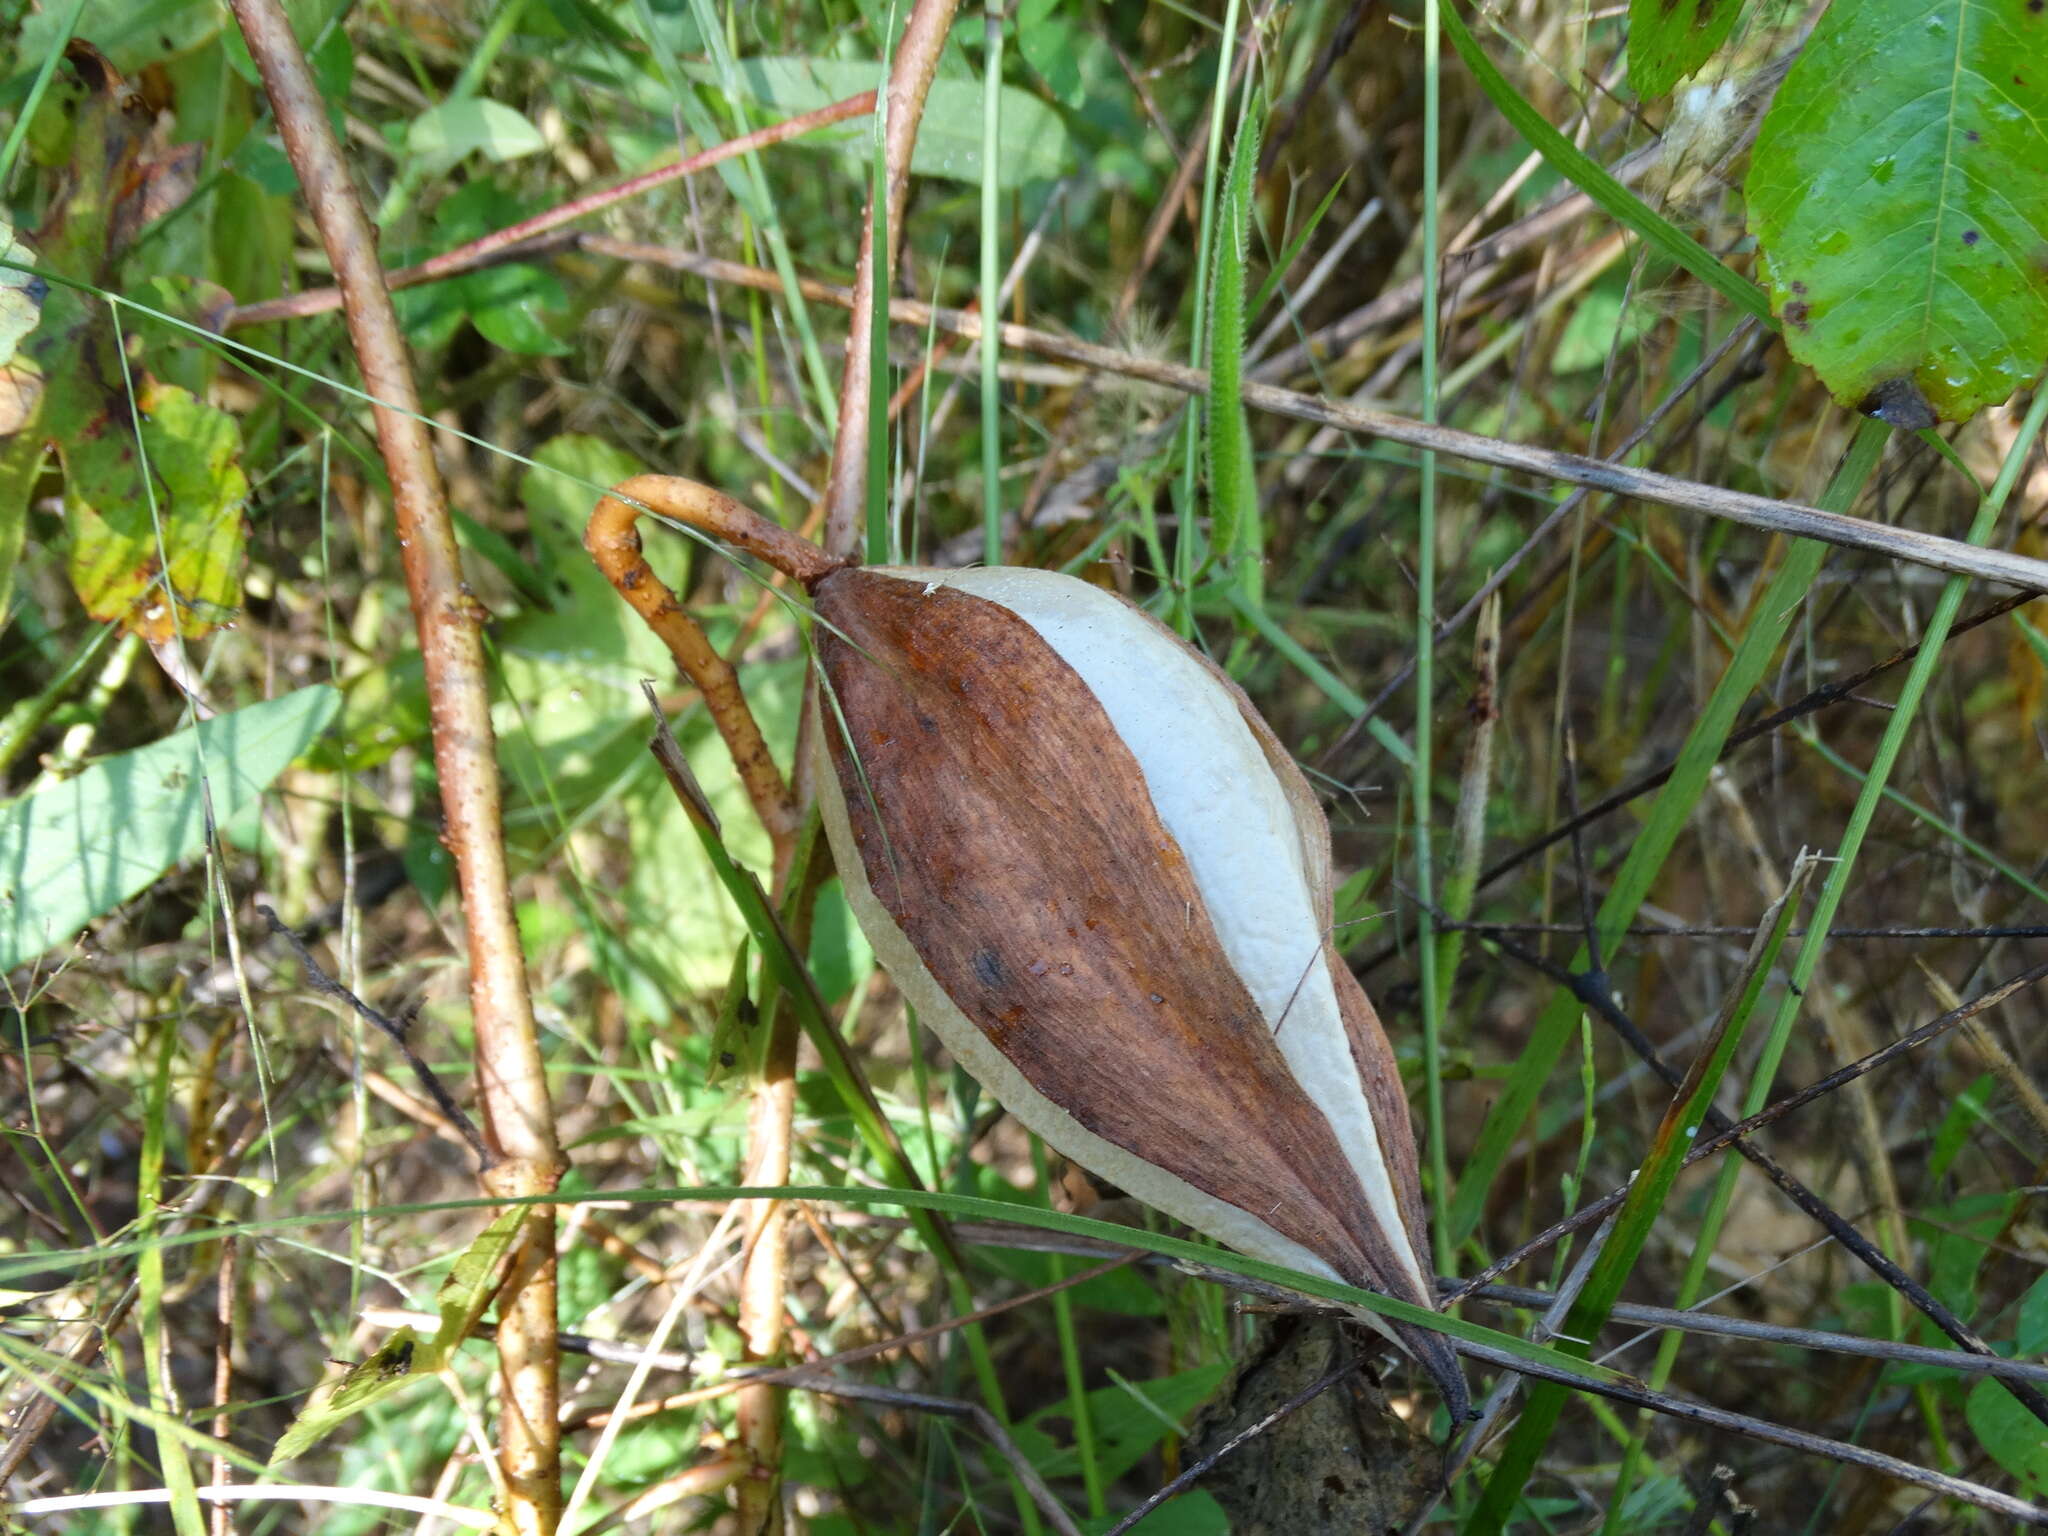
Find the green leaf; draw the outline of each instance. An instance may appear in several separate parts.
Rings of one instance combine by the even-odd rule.
[[[74,938],[85,925],[142,890],[176,864],[202,850],[205,833],[205,790],[209,788],[215,820],[225,823],[254,801],[307,746],[333,715],[340,699],[333,689],[318,685],[216,717],[143,748],[103,760],[71,779],[0,806],[0,970],[10,969]]]
[[[1966,1403],[1966,1418],[1981,1447],[2024,1487],[2019,1490],[2028,1498],[2038,1498],[2048,1493],[2048,1439],[2044,1439],[2041,1422],[2000,1383],[1985,1378],[1973,1386]]]
[[[526,355],[557,356],[568,354],[573,348],[552,334],[541,317],[545,312],[566,308],[566,296],[554,274],[522,264],[509,264],[470,275],[462,280],[462,296],[476,331],[500,350]]]
[[[1246,270],[1254,211],[1254,185],[1259,157],[1261,102],[1255,94],[1243,116],[1228,166],[1217,226],[1210,345],[1210,388],[1205,407],[1213,547],[1226,566],[1240,571],[1246,596],[1256,604],[1260,590],[1258,565],[1262,536],[1251,436],[1241,394],[1246,318]]]
[[[1912,429],[1967,418],[2038,377],[2048,350],[2048,70],[2048,12],[2033,0],[1837,0],[1820,21],[1762,123],[1748,179],[1750,224],[1765,257],[1772,303],[1792,354],[1817,372],[1838,400]]]
[[[976,185],[982,180],[983,87],[978,79],[934,79],[911,160],[912,172]],[[755,57],[736,61],[739,80],[749,95],[776,116],[783,118],[831,104],[878,86],[879,70],[873,63],[792,57]],[[1005,86],[1001,98],[1002,148],[996,169],[999,185],[1007,189],[1059,177],[1073,165],[1075,152],[1060,114],[1029,92]],[[807,135],[800,143],[833,145],[867,160],[873,141],[872,119],[863,117]],[[680,67],[690,79],[714,85],[722,83],[714,64],[684,62]]]
[[[83,605],[95,619],[120,622],[152,641],[199,637],[233,617],[240,605],[245,532],[242,508],[250,486],[239,464],[241,434],[234,418],[178,387],[151,383],[138,394],[139,432],[122,428],[61,446],[66,470],[65,506],[71,534],[70,577]]]
[[[517,110],[487,98],[467,97],[444,102],[414,118],[407,132],[407,147],[414,156],[449,167],[474,152],[482,152],[489,159],[502,162],[536,153],[545,147],[545,139],[538,128]]]
[[[1633,343],[1655,325],[1657,317],[1647,304],[1628,305],[1626,274],[1615,274],[1612,280],[1597,283],[1585,292],[1563,327],[1551,356],[1550,371],[1557,376],[1601,367],[1615,347]]]
[[[1729,37],[1742,11],[1740,0],[1631,0],[1628,42],[1629,77],[1640,100],[1651,101],[1666,95],[1677,83],[1703,66]]]
[[[221,29],[227,8],[184,0],[89,0],[77,17],[73,36],[90,39],[119,70],[134,71],[182,53],[192,53]],[[39,60],[49,49],[61,46],[61,34],[72,8],[68,5],[43,5],[21,22],[15,61]]]
[[[1086,98],[1087,84],[1082,71],[1083,54],[1093,44],[1083,26],[1071,18],[1054,15],[1064,0],[1021,0],[1014,17],[1019,50],[1029,65],[1040,75],[1055,98],[1070,107],[1079,107]]]
[[[1106,1386],[1087,1393],[1089,1419],[1095,1430],[1098,1462],[1105,1483],[1122,1477],[1153,1447],[1185,1423],[1196,1408],[1213,1393],[1230,1371],[1229,1363],[1222,1362],[1147,1381]],[[1072,1406],[1062,1398],[1048,1405],[1015,1431],[1019,1446],[1041,1474],[1055,1480],[1079,1475],[1078,1456],[1073,1449],[1058,1444],[1047,1425],[1068,1418]]]
[[[2020,1355],[2030,1357],[2048,1353],[2048,1275],[2044,1275],[2032,1284],[2022,1298],[2018,1311],[2016,1342]]]

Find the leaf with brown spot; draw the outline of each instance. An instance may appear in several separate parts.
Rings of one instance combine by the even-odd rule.
[[[240,436],[233,419],[175,386],[151,384],[140,396],[142,416],[137,428],[119,427],[89,447],[66,454],[65,506],[71,531],[70,576],[81,600],[95,619],[121,622],[150,642],[197,637],[232,618],[238,606],[245,537],[242,509],[250,487],[238,463]]]
[[[2048,173],[2048,68],[2017,71],[2014,65],[2048,56],[2048,7],[2031,0],[1836,0],[1818,24],[1760,126],[1747,183],[1750,219],[1789,351],[1817,373],[1840,402],[1907,429],[1966,419],[2039,377],[2048,354]]]

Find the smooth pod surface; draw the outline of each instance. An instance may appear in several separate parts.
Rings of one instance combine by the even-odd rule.
[[[828,692],[820,797],[848,898],[885,967],[956,1058],[1017,1117],[1059,1151],[1168,1215],[1250,1255],[1432,1306],[1413,1137],[1392,1051],[1364,993],[1331,944],[1328,828],[1305,781],[1238,688],[1162,626],[1116,596],[1057,573],[1011,568],[941,571],[883,567],[837,570],[815,586],[818,654]],[[1424,1363],[1462,1414],[1464,1381],[1440,1335],[1369,1318]]]

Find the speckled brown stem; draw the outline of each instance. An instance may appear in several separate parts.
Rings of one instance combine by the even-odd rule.
[[[407,586],[420,641],[447,846],[456,868],[468,943],[477,1068],[492,1164],[485,1172],[485,1188],[496,1198],[523,1198],[550,1193],[560,1177],[561,1157],[535,1027],[504,852],[501,798],[481,631],[484,614],[463,581],[454,533],[405,347],[378,257],[376,241],[302,51],[277,0],[234,0],[234,12],[270,99],[280,134],[331,263],[389,479]],[[552,1536],[561,1511],[554,1215],[550,1206],[530,1206],[497,1334],[501,1373],[500,1460],[505,1482],[504,1525],[521,1536]]]
[[[699,689],[773,846],[778,881],[788,865],[800,822],[792,791],[772,756],[740,688],[736,672],[646,562],[637,521],[646,511],[665,516],[760,559],[808,588],[844,563],[720,492],[680,477],[641,475],[621,483],[599,501],[586,527],[585,546],[611,583],[667,646],[682,673]]]

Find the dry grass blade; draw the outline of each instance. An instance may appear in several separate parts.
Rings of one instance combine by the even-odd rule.
[[[2048,590],[2048,561],[1842,514],[1565,452],[1517,443],[1247,380],[1241,396],[1247,408],[1427,451],[1686,511],[1768,532],[1870,552],[1884,558],[2024,589],[2031,594]],[[1209,379],[1203,370],[1005,322],[996,329],[1003,346],[1195,396],[1206,395]],[[768,292],[779,288],[779,279],[764,269],[662,246],[590,236],[580,242],[583,249],[622,260],[643,262]],[[906,299],[892,299],[889,318],[893,324],[938,330],[979,341],[985,331],[980,315]],[[801,286],[805,298],[852,309],[856,291],[807,279]]]
[[[1871,1449],[1740,1414],[1611,1381],[1589,1382],[1568,1379],[1562,1372],[1514,1358],[1490,1347],[1458,1343],[1460,1354],[1525,1375],[1545,1379],[1709,1429],[1736,1434],[1863,1469],[1955,1499],[2034,1527],[2048,1526],[2048,1509],[1984,1485],[1921,1466]]]

